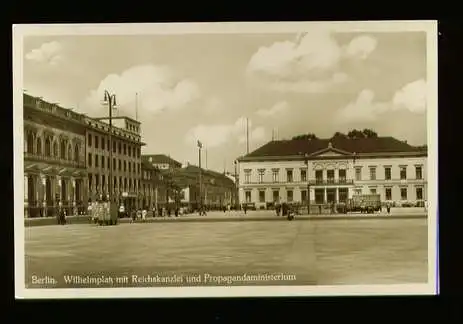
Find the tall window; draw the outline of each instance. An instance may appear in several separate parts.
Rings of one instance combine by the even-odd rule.
[[[265,191],[261,190],[259,192],[259,201],[260,203],[264,203],[265,201]]]
[[[101,156],[101,168],[105,168],[105,157],[103,156]]]
[[[92,154],[90,153],[88,153],[88,166],[91,167],[92,167]]]
[[[392,200],[392,189],[390,188],[385,188],[385,199],[388,200]]]
[[[302,190],[301,193],[301,200],[302,202],[306,202],[307,200],[307,190]]]
[[[131,156],[132,156],[132,147],[130,146],[128,146],[128,155]]]
[[[122,163],[120,159],[118,161],[118,170],[121,171],[122,167],[121,168]]]
[[[264,176],[265,170],[263,169],[259,169],[258,172],[258,181],[259,183],[263,183],[264,181]]]
[[[327,182],[330,183],[334,183],[334,177],[335,173],[334,170],[327,170]]]
[[[376,167],[370,167],[370,180],[376,180]]]
[[[338,174],[339,172],[339,179],[340,183],[346,183],[346,170],[344,169],[339,169]]]
[[[251,191],[246,191],[245,194],[245,199],[246,203],[250,203],[251,201]]]
[[[391,167],[385,167],[385,180],[391,180]]]
[[[302,169],[301,172],[301,180],[302,182],[306,182],[307,180],[307,171],[304,169]]]
[[[252,170],[245,170],[245,183],[250,183],[251,171]]]
[[[72,160],[72,147],[69,143],[68,147],[68,151],[67,156],[68,160]]]
[[[97,167],[98,169],[99,165],[99,161],[98,156],[99,155],[95,154],[95,167]]]
[[[117,159],[113,158],[113,166],[112,164],[113,170],[116,170],[116,160]]]
[[[279,182],[279,170],[277,169],[273,169],[272,172],[272,181],[275,183]]]
[[[116,153],[116,147],[117,145],[115,141],[112,143],[113,149],[113,153]]]
[[[36,153],[36,154],[41,155],[42,153],[42,142],[40,137],[37,138],[37,143],[36,148],[37,146]]]
[[[27,135],[27,138],[26,143],[27,147],[26,152],[32,154],[34,150],[34,139],[32,133],[29,132]]]
[[[416,190],[416,199],[419,200],[423,200],[423,188],[421,187],[417,187]]]
[[[407,188],[402,188],[400,189],[401,193],[401,200],[407,200]]]
[[[123,147],[123,154],[126,155],[127,153],[126,144],[124,144]]]
[[[95,135],[95,148],[98,149],[99,147],[99,139],[97,135]]]
[[[293,182],[293,170],[289,169],[287,171],[287,182]]]
[[[87,143],[88,141],[88,146],[91,147],[92,145],[92,136],[93,135],[89,134],[88,134],[87,138],[88,136],[88,140]]]
[[[406,166],[401,166],[400,169],[400,180],[406,180],[407,178],[407,170]]]
[[[65,159],[66,151],[66,144],[64,140],[62,138],[60,145],[60,157],[61,159]]]
[[[415,167],[416,179],[422,179],[423,177],[422,172],[422,168],[421,166],[417,166]]]
[[[118,146],[118,154],[121,154],[121,144],[119,141]]]
[[[376,194],[377,193],[377,189],[375,188],[370,188],[370,194]]]
[[[292,202],[293,200],[293,192],[292,190],[288,190],[287,193],[287,200],[288,202]]]
[[[45,156],[51,156],[51,142],[49,138],[47,137],[45,141]]]
[[[88,175],[88,190],[91,191],[92,185],[92,175],[90,172]]]
[[[101,140],[101,149],[104,150],[105,150],[105,139],[102,135]]]
[[[358,188],[354,189],[355,196],[356,195],[361,195],[362,193],[362,189],[361,188]]]
[[[322,183],[323,181],[323,171],[321,170],[316,170],[315,173],[316,182],[318,183]]]
[[[356,167],[355,170],[355,180],[357,181],[361,181],[362,179],[361,169],[360,167]]]
[[[53,143],[53,155],[54,157],[58,157],[58,145],[56,141]]]
[[[110,170],[110,159],[108,156],[107,161],[107,169]]]
[[[75,145],[74,154],[74,159],[76,162],[79,161],[79,157],[80,153],[79,148],[79,144],[77,144]]]
[[[279,192],[278,190],[274,190],[273,193],[273,200],[274,202],[278,202],[279,200]]]

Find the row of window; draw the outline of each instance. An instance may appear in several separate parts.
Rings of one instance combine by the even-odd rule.
[[[60,141],[60,145],[58,147],[58,141],[54,141],[52,146],[50,138],[46,138],[43,146],[41,137],[37,137],[35,145],[34,147],[34,140],[33,135],[29,134],[26,139],[26,153],[38,155],[43,155],[47,157],[52,157],[59,158],[65,160],[70,160],[79,161],[80,155],[80,145],[77,143],[73,146],[67,141],[63,139]]]
[[[136,179],[124,177],[119,177],[113,176],[113,188],[114,190],[118,189],[122,191],[137,191],[140,185],[140,180]],[[110,179],[104,175],[88,173],[88,187],[90,192],[93,186],[98,190],[100,190],[103,188],[107,188],[108,184],[107,181]]]
[[[124,155],[129,157],[140,158],[141,152],[140,147],[130,145],[114,139],[112,141],[113,150],[113,154],[117,152],[120,155]],[[109,153],[110,144],[109,139],[105,136],[101,136],[89,134],[87,136],[87,145],[90,149],[93,145],[95,149],[107,150]]]
[[[335,176],[335,169],[326,170],[327,182],[334,182]],[[423,179],[423,173],[422,166],[415,166],[415,179]],[[400,166],[400,180],[407,180],[407,166]],[[286,182],[294,182],[293,169],[286,169]],[[360,181],[362,180],[362,167],[355,167],[355,180]],[[275,183],[279,182],[279,169],[272,169],[272,181]],[[346,180],[346,169],[338,169],[338,178],[341,182]],[[323,182],[323,170],[315,170],[315,178],[317,182]],[[391,167],[384,167],[384,180],[391,180]],[[251,183],[251,170],[244,170],[244,183]],[[265,169],[258,169],[258,183],[264,183]],[[307,181],[307,171],[304,169],[300,169],[300,181],[303,182]],[[370,167],[370,180],[377,180],[376,171],[376,167]]]
[[[315,203],[325,203],[325,191],[322,189],[315,189]],[[338,202],[346,202],[348,198],[348,188],[338,188]],[[415,190],[416,200],[424,200],[423,187],[416,187]],[[336,192],[332,190],[327,192],[326,200],[329,202],[336,201]],[[405,201],[408,200],[408,188],[400,188],[400,192],[401,200]],[[259,203],[266,203],[266,190],[259,190]],[[286,193],[287,198],[287,202],[294,202],[294,190],[287,190]],[[280,190],[273,190],[272,194],[273,202],[278,202],[280,199]],[[392,200],[392,188],[385,188],[385,200]],[[301,190],[301,202],[307,202],[307,190]],[[245,199],[247,203],[251,202],[251,191],[245,191]],[[371,188],[369,193],[375,194],[377,193],[375,188]],[[361,189],[354,190],[355,194],[359,194],[363,193]]]
[[[132,162],[119,159],[113,158],[113,170],[117,170],[120,171],[138,174],[141,173],[141,164],[139,163]],[[103,169],[105,168],[110,169],[110,157],[101,156],[97,154],[93,155],[92,153],[88,153],[88,167],[102,168]]]

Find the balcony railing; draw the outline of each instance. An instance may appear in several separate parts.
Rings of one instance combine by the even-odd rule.
[[[309,183],[311,185],[351,185],[355,182],[351,179],[342,179],[344,178],[337,179],[332,178],[334,179],[327,178],[329,179],[320,179],[310,180]]]
[[[57,164],[65,166],[69,166],[79,168],[85,168],[86,166],[84,161],[79,161],[63,159],[58,157],[52,156],[39,155],[25,152],[24,155],[24,159],[35,161],[50,163]]]

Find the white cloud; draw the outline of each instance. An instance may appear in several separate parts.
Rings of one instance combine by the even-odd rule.
[[[249,140],[250,144],[257,145],[262,143],[266,138],[266,132],[264,127],[260,126],[252,130],[249,134]],[[246,143],[246,135],[241,135],[237,141],[241,144]]]
[[[237,138],[239,143],[242,143],[246,141],[246,124],[247,122],[245,117],[240,117],[235,122],[227,124],[207,125],[200,124],[190,129],[186,134],[184,139],[185,143],[195,145],[196,141],[199,140],[203,143],[205,147],[214,148],[229,143],[230,140]],[[253,128],[252,122],[249,118],[248,123],[250,140],[256,141],[261,141],[265,136],[265,129],[262,127]]]
[[[418,113],[426,111],[426,105],[427,85],[424,79],[419,80],[415,81],[408,84],[398,91],[396,93],[393,98],[393,109],[406,109],[412,112]]]
[[[221,112],[224,108],[224,102],[220,99],[216,97],[211,97],[206,100],[205,101],[204,108],[204,112],[208,114],[215,114]]]
[[[339,70],[339,63],[344,59],[360,58],[365,59],[376,47],[377,41],[369,36],[360,36],[353,39],[346,47],[341,47],[328,29],[318,27],[298,35],[294,41],[277,42],[267,47],[260,47],[251,58],[247,67],[247,74],[250,80],[276,91],[295,92],[322,92],[328,90],[331,86],[345,82],[349,79],[346,74]]]
[[[136,93],[138,93],[138,109],[141,114],[150,114],[159,112],[165,110],[174,110],[181,109],[200,97],[200,90],[197,84],[192,80],[186,78],[182,78],[177,75],[167,66],[142,65],[133,67],[126,70],[119,74],[111,74],[101,81],[96,90],[91,91],[85,103],[88,108],[93,111],[97,110],[100,111],[104,90],[116,94],[117,102],[119,109],[119,113],[133,115],[136,99]]]
[[[63,60],[62,49],[62,45],[56,41],[46,43],[42,44],[39,48],[34,49],[28,53],[27,53],[25,57],[27,60],[34,61],[38,63],[45,63],[51,65],[56,65]]]
[[[290,107],[288,103],[286,101],[282,101],[277,103],[269,109],[261,109],[257,111],[256,110],[256,114],[262,117],[271,117],[280,116],[285,113],[289,111]]]
[[[370,122],[375,120],[380,117],[383,113],[393,110],[407,110],[413,113],[423,113],[426,109],[426,82],[423,80],[417,80],[406,85],[401,89],[396,92],[391,101],[387,102],[378,102],[374,100],[375,96],[374,92],[368,89],[361,91],[355,101],[350,103],[345,107],[339,110],[335,120],[339,123],[362,122]]]
[[[347,45],[345,55],[362,59],[366,59],[377,47],[377,40],[370,36],[363,35],[355,38]]]

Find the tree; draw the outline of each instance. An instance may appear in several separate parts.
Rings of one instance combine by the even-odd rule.
[[[365,138],[365,134],[361,131],[356,129],[352,129],[354,130],[349,131],[347,135],[349,139],[350,138],[352,139],[357,138]]]
[[[332,138],[347,138],[347,135],[343,133],[340,132],[336,132],[333,136]]]
[[[311,133],[307,133],[309,134],[304,134],[295,136],[291,139],[295,140],[309,140],[318,139],[318,138],[315,134]]]
[[[374,131],[370,129],[365,129],[362,131],[366,138],[377,138],[378,136],[378,134]]]

